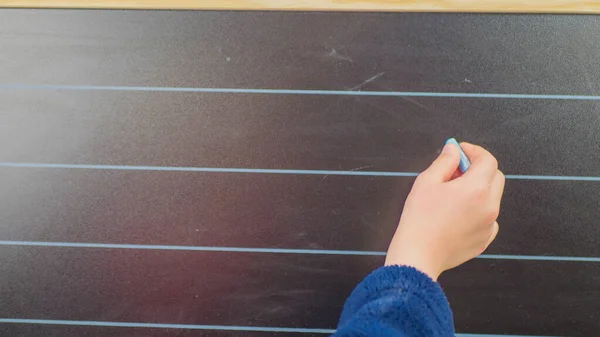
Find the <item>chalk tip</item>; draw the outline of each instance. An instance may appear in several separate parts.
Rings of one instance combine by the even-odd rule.
[[[445,143],[445,145],[452,144],[452,145],[456,145],[460,147],[460,146],[458,142],[455,138],[452,137],[452,138],[447,139]]]

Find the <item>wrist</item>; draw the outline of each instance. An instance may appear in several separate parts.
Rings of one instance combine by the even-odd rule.
[[[434,263],[430,262],[425,259],[411,256],[400,256],[398,257],[387,255],[385,262],[385,266],[391,266],[395,265],[412,267],[425,274],[431,278],[432,280],[436,282],[442,271],[438,268],[436,268]]]

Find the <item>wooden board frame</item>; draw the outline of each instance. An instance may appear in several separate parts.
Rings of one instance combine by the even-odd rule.
[[[88,1],[64,0],[0,0],[0,7],[11,8],[86,8],[109,9],[163,9],[186,10],[290,10],[313,11],[367,11],[390,12],[479,12],[514,13],[600,13],[600,0],[434,0],[171,0],[92,0]]]

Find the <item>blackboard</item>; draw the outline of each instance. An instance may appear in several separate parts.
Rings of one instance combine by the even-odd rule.
[[[0,259],[0,334],[4,336],[321,336],[333,331],[345,297],[364,276],[380,265],[415,175],[433,161],[448,136],[481,144],[495,154],[508,178],[497,240],[482,257],[443,275],[440,281],[454,310],[457,333],[594,337],[600,327],[599,187],[600,69],[600,19],[594,16],[471,14],[61,10],[0,10]]]

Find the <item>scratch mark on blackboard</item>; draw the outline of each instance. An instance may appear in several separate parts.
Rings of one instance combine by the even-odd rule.
[[[335,48],[331,48],[331,51],[326,55],[327,57],[335,59],[344,61],[353,62],[353,59],[348,56],[342,54],[338,52]]]
[[[349,170],[350,171],[356,171],[368,168],[372,168],[375,166],[371,165],[366,165],[368,166],[363,166]]]
[[[435,113],[438,112],[437,110],[429,107],[413,99],[406,97],[401,97],[401,99],[409,102],[429,112]]]
[[[375,166],[371,165],[366,165],[368,166],[363,166],[348,170],[351,171],[357,171],[368,168],[372,168]],[[322,181],[329,176],[328,174],[323,177]]]
[[[361,88],[365,85],[374,81],[379,78],[385,74],[385,72],[381,72],[373,76],[359,84],[353,87],[348,89],[350,91],[357,90]]]

